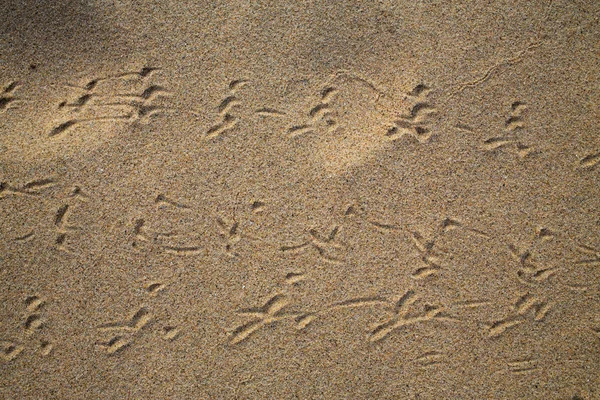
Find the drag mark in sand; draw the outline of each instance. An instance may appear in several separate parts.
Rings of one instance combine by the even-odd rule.
[[[526,374],[534,372],[538,370],[537,360],[532,358],[527,358],[523,359],[519,359],[511,361],[507,363],[507,369],[510,373],[518,375]]]

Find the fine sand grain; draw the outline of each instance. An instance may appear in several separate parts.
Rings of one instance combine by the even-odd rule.
[[[600,399],[600,2],[591,0],[516,1],[361,1],[357,0],[259,1],[2,0],[0,10],[0,399]]]

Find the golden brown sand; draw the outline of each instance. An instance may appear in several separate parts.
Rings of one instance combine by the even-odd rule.
[[[5,399],[330,399],[600,399],[600,2],[594,1],[284,1],[63,1],[3,0],[0,9],[0,341],[0,398]]]

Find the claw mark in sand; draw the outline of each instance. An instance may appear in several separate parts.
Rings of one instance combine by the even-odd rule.
[[[11,339],[0,340],[0,344],[1,350],[0,354],[4,361],[9,362],[15,359],[25,351],[29,347],[36,346],[42,356],[46,356],[50,354],[54,347],[52,343],[43,338],[43,331],[46,324],[46,320],[43,315],[43,309],[47,302],[39,296],[34,295],[25,298],[25,307],[26,311],[22,325],[22,341]]]
[[[14,94],[17,89],[20,85],[18,82],[10,82],[5,88],[0,91],[0,112],[8,110],[12,108],[16,108],[16,107],[19,102],[23,102],[23,100],[19,100]]]
[[[252,212],[255,213],[262,213],[266,205],[264,202],[258,200],[253,202],[252,203],[250,206]]]
[[[137,332],[146,326],[152,318],[151,314],[146,308],[142,307],[128,320],[125,321],[113,322],[101,325],[98,329],[106,331],[120,330],[133,332]]]
[[[149,294],[154,295],[165,289],[165,285],[159,282],[154,282],[156,283],[152,283],[147,286],[146,285],[146,290]]]
[[[57,234],[55,242],[59,250],[64,251],[68,253],[72,253],[72,251],[68,249],[67,242],[68,236],[73,232],[80,229],[80,227],[69,224],[68,220],[75,206],[69,203],[67,203],[59,207],[54,216],[54,224],[56,228]],[[70,196],[73,199],[85,202],[90,197],[82,191],[80,187],[75,187]]]
[[[585,169],[593,169],[597,167],[600,162],[600,152],[596,153],[593,153],[586,156],[579,160],[579,167]]]
[[[503,319],[494,322],[488,325],[488,336],[492,338],[500,336],[510,329],[515,327],[530,320],[536,322],[540,322],[544,320],[552,307],[552,304],[541,300],[537,297],[528,293],[527,293],[516,300],[512,308],[512,313]]]
[[[421,255],[421,259],[426,266],[420,267],[412,273],[412,277],[416,279],[422,279],[435,274],[441,269],[441,262],[440,257],[442,252],[435,249],[436,242],[449,231],[456,229],[462,229],[483,237],[489,237],[486,233],[480,230],[468,227],[456,219],[449,218],[445,218],[438,227],[432,238],[428,240],[423,237],[420,233],[415,231],[411,232],[411,237],[416,248]]]
[[[45,301],[37,296],[30,296],[25,300],[26,308],[28,314],[24,323],[24,327],[27,334],[33,334],[43,326],[44,320],[40,312],[41,308],[45,305]]]
[[[245,340],[254,333],[262,328],[273,324],[283,320],[297,318],[299,314],[289,313],[283,310],[289,303],[285,296],[279,294],[272,297],[266,303],[259,307],[238,310],[238,314],[251,316],[255,318],[241,325],[234,329],[230,338],[230,344],[234,345]]]
[[[44,190],[49,189],[55,186],[56,184],[55,180],[48,178],[30,181],[24,185],[20,186],[15,186],[10,184],[6,182],[0,182],[0,199],[7,196],[12,195],[22,195],[37,196],[41,194]]]
[[[335,118],[335,113],[331,107],[331,102],[339,91],[334,87],[327,87],[321,91],[319,103],[312,107],[308,113],[308,121],[303,124],[292,126],[287,131],[287,135],[289,138],[293,138],[316,131],[318,124],[324,121],[328,127],[328,130],[332,131],[336,129],[337,125]]]
[[[159,194],[155,199],[155,204],[161,209],[169,207],[173,207],[177,209],[189,209],[190,207],[186,205],[173,200],[169,198],[162,194]]]
[[[321,259],[331,263],[338,264],[343,262],[344,257],[340,252],[346,247],[335,239],[339,231],[339,227],[335,226],[330,232],[327,237],[323,237],[314,229],[309,229],[309,238],[301,243],[300,244],[285,246],[281,246],[281,252],[297,254],[312,248],[317,251]]]
[[[527,110],[527,106],[524,102],[516,101],[511,104],[511,110],[508,117],[505,122],[505,130],[503,135],[491,138],[484,141],[482,147],[483,151],[494,151],[501,148],[509,147],[514,148],[514,150],[521,159],[525,158],[533,153],[534,149],[530,146],[524,144],[517,138],[517,134],[526,127],[523,117],[523,113]]]
[[[15,341],[8,339],[10,340],[0,340],[0,344],[2,359],[7,362],[11,361],[15,359],[22,353],[25,348],[23,345]]]
[[[134,227],[133,232],[135,236],[132,246],[134,247],[138,247],[139,243],[144,243],[150,246],[156,246],[166,253],[181,256],[192,256],[200,254],[204,248],[199,245],[187,245],[173,244],[175,240],[179,240],[179,235],[174,232],[168,233],[151,231],[146,228],[146,223],[144,219],[137,219],[134,223]]]
[[[370,334],[369,341],[374,342],[379,341],[385,338],[393,332],[404,327],[421,323],[434,321],[451,322],[458,322],[459,320],[446,314],[443,306],[425,304],[421,312],[411,312],[411,307],[416,303],[419,298],[413,290],[408,290],[399,300],[394,303],[391,315],[389,316],[387,320],[375,326]]]
[[[174,340],[179,336],[181,332],[179,328],[172,326],[167,326],[163,328],[163,339],[170,341]]]
[[[386,222],[382,222],[372,219],[368,218],[364,210],[359,207],[354,205],[350,205],[346,210],[344,214],[347,217],[357,217],[363,220],[371,225],[380,231],[386,232],[387,231],[396,231],[400,229],[398,225],[391,223]]]
[[[207,139],[212,139],[220,136],[224,133],[234,128],[239,123],[239,117],[235,115],[234,111],[241,103],[237,96],[237,91],[247,85],[250,81],[246,80],[234,80],[229,85],[229,93],[227,97],[221,101],[217,108],[220,117],[220,121],[214,125],[206,132],[205,137]]]
[[[442,362],[444,357],[443,353],[435,351],[430,351],[422,354],[413,361],[418,365],[422,367],[428,367]]]
[[[97,343],[104,348],[108,354],[114,354],[122,350],[131,344],[137,335],[152,319],[152,315],[146,308],[142,307],[127,321],[122,321],[109,323],[102,325],[98,328],[101,331],[115,331],[118,333],[107,342]]]
[[[30,232],[26,234],[15,238],[13,240],[17,242],[27,242],[31,240],[35,237],[35,233],[34,232]]]
[[[538,369],[537,364],[537,360],[529,358],[527,359],[515,360],[507,363],[507,370],[514,374],[525,374],[536,371]]]
[[[600,266],[600,250],[587,245],[580,244],[577,247],[580,252],[584,253],[586,258],[576,261],[576,265],[593,266]]]
[[[474,128],[466,124],[462,123],[459,123],[454,126],[454,127],[461,131],[465,132],[472,133],[474,132]]]
[[[471,309],[490,306],[493,302],[486,300],[470,300],[466,301],[461,301],[455,302],[451,304],[450,308],[465,309]]]
[[[240,231],[240,225],[238,221],[228,222],[224,219],[220,217],[216,217],[216,221],[220,231],[219,235],[225,243],[225,251],[228,255],[233,256],[237,255],[233,249],[237,243],[244,239],[251,241],[258,241],[260,240],[250,235],[248,235]]]
[[[437,273],[441,268],[440,262],[438,257],[438,253],[434,250],[435,242],[435,238],[431,240],[426,240],[422,235],[417,232],[412,232],[411,235],[415,246],[421,255],[421,260],[425,263],[425,267],[421,267],[414,271],[412,275],[414,279],[422,279]]]
[[[519,268],[517,271],[517,278],[523,283],[529,285],[535,285],[546,281],[558,272],[557,268],[539,265],[533,258],[533,254],[538,244],[553,240],[555,234],[547,228],[539,228],[536,232],[533,242],[527,249],[523,250],[518,249],[516,245],[512,244],[508,244],[508,248],[513,256],[519,263]]]
[[[281,117],[286,115],[285,113],[272,108],[271,108],[264,107],[257,110],[256,109],[256,114],[263,117]]]
[[[398,119],[394,121],[394,125],[386,132],[386,138],[391,141],[397,140],[408,134],[421,143],[425,143],[429,141],[432,134],[427,126],[432,115],[437,113],[437,109],[432,106],[426,99],[431,90],[427,85],[419,84],[407,95],[407,104],[412,104],[407,114],[400,115]]]
[[[131,117],[131,115],[121,115],[123,116],[107,117],[84,118],[82,119],[72,119],[58,125],[51,130],[48,135],[50,137],[54,137],[64,133],[74,127],[84,123],[95,122],[106,122],[122,120],[129,120]]]
[[[95,343],[99,346],[109,355],[113,355],[122,351],[133,344],[138,338],[142,336],[144,331],[151,329],[151,325],[159,321],[147,307],[142,306],[127,320],[108,323],[99,326],[98,331],[104,334],[108,334],[110,339],[106,341],[102,341]],[[165,325],[159,330],[159,336],[168,341],[172,341],[181,335],[181,329],[173,325]],[[164,289],[164,285],[160,283],[153,283],[146,287],[146,290],[151,296]]]
[[[303,273],[297,272],[291,272],[286,275],[285,280],[286,284],[291,285],[295,285],[305,280],[305,276]]]

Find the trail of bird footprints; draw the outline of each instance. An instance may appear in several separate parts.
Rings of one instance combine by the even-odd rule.
[[[523,288],[501,313],[481,324],[481,335],[493,341],[529,326],[546,324],[559,303],[551,292],[537,289],[561,284],[556,278],[566,270],[559,262],[548,265],[538,260],[543,246],[554,243],[559,235],[551,229],[543,227],[532,233],[531,242],[525,245],[498,241],[492,232],[469,226],[455,218],[441,218],[430,235],[394,221],[380,221],[373,219],[360,207],[351,204],[345,211],[343,219],[325,229],[308,226],[295,239],[282,243],[270,243],[256,232],[250,233],[244,220],[216,212],[213,217],[215,240],[220,243],[219,251],[225,256],[237,258],[240,243],[272,247],[282,257],[303,258],[333,266],[342,266],[348,261],[351,245],[344,241],[344,223],[358,221],[380,232],[403,234],[419,263],[406,268],[414,286],[397,288],[395,297],[367,294],[306,307],[293,295],[295,288],[309,280],[302,270],[285,274],[284,285],[258,303],[234,310],[236,322],[226,328],[228,345],[245,345],[261,335],[271,335],[278,330],[301,332],[311,329],[328,329],[327,322],[341,313],[369,310],[370,321],[364,321],[363,338],[370,343],[381,343],[424,325],[449,326],[469,322],[469,311],[494,306],[490,300],[478,298],[449,302],[426,300],[424,284],[450,271],[444,261],[450,250],[439,245],[452,231],[495,242],[513,258],[516,268],[512,276]],[[91,79],[80,84],[68,84],[71,95],[54,107],[60,117],[46,134],[52,140],[76,130],[81,133],[96,123],[132,124],[149,122],[151,118],[169,111],[161,100],[173,96],[169,89],[151,79],[161,68],[145,67],[137,71],[128,71]],[[163,344],[177,340],[183,333],[182,325],[163,320],[160,308],[146,303],[132,308],[126,315],[121,315],[95,326],[99,337],[95,344],[99,350],[110,356],[117,356],[138,343],[151,341],[158,337]],[[0,341],[2,359],[8,363],[30,352],[48,357],[53,351],[55,343],[47,339],[46,299],[35,294],[24,299],[22,324]],[[156,228],[155,221],[139,216],[131,219],[131,246],[134,251],[157,251],[173,257],[204,257],[211,248],[189,229],[166,231]],[[388,130],[381,136],[392,142],[407,136],[423,144],[433,140],[432,121],[439,111],[430,100],[431,87],[419,83],[406,96]],[[340,92],[336,84],[328,84],[315,94],[315,102],[306,108],[302,120],[283,129],[285,138],[296,140],[308,135],[337,132],[342,116],[336,103]],[[480,148],[486,152],[510,151],[523,160],[535,152],[534,147],[525,143],[522,134],[527,128],[527,104],[520,100],[513,102],[507,112],[502,132],[483,141]],[[56,249],[73,255],[72,237],[87,227],[77,223],[77,212],[91,198],[82,187],[76,186],[53,208],[52,225]],[[208,141],[229,134],[240,125],[244,114],[239,112],[245,104],[244,90],[253,85],[249,80],[239,79],[230,82],[222,100],[216,106],[217,118],[203,134]],[[43,177],[23,183],[0,181],[0,200],[11,198],[39,198],[53,192],[59,183],[53,177]],[[572,262],[576,267],[600,267],[600,249],[580,242],[572,246],[581,257]],[[193,213],[193,207],[185,201],[159,194],[150,200],[157,209],[167,209],[177,213]],[[24,102],[18,95],[20,82],[9,82],[0,93],[0,112],[6,112]],[[514,374],[528,374],[539,370],[537,359],[524,358],[506,361],[505,371]],[[429,368],[445,361],[447,354],[434,349],[420,354],[412,362],[421,368]],[[593,170],[600,164],[600,153],[592,152],[578,160],[578,169]],[[260,118],[283,118],[287,113],[269,107],[251,108]],[[261,216],[268,208],[268,202],[256,200],[246,205],[247,212]],[[166,290],[164,283],[154,282],[145,286],[145,293],[151,299]],[[36,230],[12,239],[19,244],[35,240]],[[597,284],[577,285],[561,285],[582,293]],[[600,339],[600,326],[589,326],[589,333]],[[471,131],[470,127],[458,124],[459,129]]]
[[[489,302],[479,300],[465,301],[448,304],[431,304],[422,300],[420,295],[413,289],[409,289],[395,298],[387,298],[379,296],[372,296],[353,298],[325,305],[320,308],[300,311],[296,304],[291,303],[290,297],[282,293],[278,293],[259,306],[241,309],[237,311],[238,315],[250,319],[230,331],[229,343],[233,345],[246,341],[263,328],[273,325],[279,322],[288,321],[299,331],[306,329],[320,317],[329,317],[337,311],[345,309],[356,309],[363,308],[384,310],[387,315],[384,320],[374,321],[373,326],[367,333],[367,339],[371,342],[378,342],[403,329],[413,326],[434,322],[452,324],[461,322],[461,317],[457,313],[466,308],[475,308],[487,306]],[[293,285],[305,279],[302,273],[293,273],[286,276],[286,284]],[[422,364],[435,363],[440,354],[427,354],[420,360]]]
[[[317,308],[302,310],[302,304],[293,304],[290,295],[281,290],[262,305],[238,310],[238,316],[248,319],[230,331],[230,344],[235,345],[249,340],[264,328],[287,322],[300,331],[307,329],[319,318],[329,317],[338,310],[364,308],[385,310],[388,316],[381,321],[373,321],[366,335],[369,341],[378,342],[398,333],[407,327],[436,322],[447,324],[461,323],[465,321],[461,315],[462,310],[490,307],[492,303],[486,299],[473,299],[454,302],[449,304],[420,302],[421,297],[416,289],[410,288],[394,299],[374,295],[347,299]],[[511,243],[500,243],[514,258],[518,266],[512,278],[522,284],[526,291],[514,299],[503,318],[482,323],[483,334],[491,339],[506,335],[524,324],[544,324],[558,302],[552,298],[552,294],[539,294],[535,288],[547,286],[550,280],[560,272],[560,268],[553,266],[543,267],[537,260],[540,244],[554,242],[559,235],[547,228],[539,228],[534,234],[530,245],[523,250]],[[444,218],[429,240],[418,232],[411,230],[407,231],[423,264],[410,274],[416,280],[424,280],[435,276],[443,269],[442,254],[447,254],[449,249],[437,249],[437,242],[451,231],[459,231],[488,240],[492,240],[492,234],[466,225],[453,218]],[[281,252],[305,252],[313,248],[317,257],[331,263],[344,263],[342,258],[332,256],[332,252],[345,247],[335,241],[340,227],[336,225],[327,236],[321,236],[314,230],[309,230],[309,237],[299,244],[282,246]],[[576,244],[575,248],[580,252],[581,258],[570,262],[577,266],[600,266],[600,250],[587,245]],[[374,223],[355,206],[350,206],[344,215],[358,216],[378,228],[383,226],[385,230],[402,231],[398,224]],[[306,279],[301,271],[287,274],[285,281],[291,287]],[[513,372],[528,372],[535,369],[528,364],[515,362],[509,365]],[[423,365],[435,364],[439,354],[434,352],[425,356],[420,360]],[[587,290],[587,287],[563,285],[565,289]],[[598,337],[600,329],[592,328],[592,332]],[[553,282],[555,288],[561,287],[559,283]]]
[[[318,317],[342,308],[379,307],[390,311],[389,318],[374,327],[369,336],[371,341],[380,341],[403,327],[429,321],[458,322],[448,311],[463,308],[475,308],[489,305],[488,301],[475,299],[450,306],[425,304],[418,310],[414,309],[418,296],[411,288],[396,300],[368,296],[327,305],[319,309],[290,313],[285,310],[288,304],[287,296],[278,294],[259,307],[240,312],[241,315],[252,315],[254,319],[236,328],[232,336],[231,343],[240,343],[262,327],[284,320],[293,320],[299,329],[307,328]],[[453,218],[443,218],[430,238],[412,229],[407,230],[414,249],[422,263],[410,273],[415,280],[424,280],[436,275],[444,268],[441,256],[449,250],[438,249],[437,242],[451,231],[461,231],[483,238],[490,238],[490,234],[482,230],[470,227]],[[555,240],[556,234],[548,228],[540,228],[534,234],[531,242],[525,249],[511,243],[504,244],[517,263],[514,278],[531,290],[546,283],[560,271],[559,267],[542,265],[535,259],[540,245]],[[300,237],[296,243],[281,244],[278,248],[282,255],[295,257],[301,254],[334,265],[344,264],[347,245],[338,239],[342,225],[336,225],[323,233],[314,228],[308,228],[304,237]],[[200,256],[206,253],[206,246],[188,233],[180,235],[176,232],[161,232],[152,230],[143,218],[133,221],[133,248],[156,248],[168,254],[179,256]],[[491,338],[500,336],[527,322],[542,322],[553,309],[553,301],[533,292],[527,292],[516,299],[505,317],[487,324],[487,335]],[[67,246],[68,236],[80,228],[71,221],[73,212],[90,197],[77,185],[63,200],[63,204],[56,209],[53,222],[56,232],[56,245],[60,250],[71,252]],[[215,222],[218,238],[223,244],[223,253],[236,257],[235,246],[242,240],[265,243],[261,239],[245,233],[239,221],[216,215]],[[145,327],[150,312],[139,308],[127,323],[111,324],[101,327],[106,331],[123,331],[108,342],[109,352],[131,342],[134,336]],[[57,184],[52,178],[34,180],[21,186],[2,182],[2,196],[38,196]],[[344,216],[360,218],[379,230],[400,232],[404,229],[398,224],[373,221],[359,207],[349,206]],[[577,244],[576,249],[582,257],[574,262],[576,266],[600,266],[600,250],[585,244]],[[190,206],[159,193],[153,200],[158,208],[168,207],[181,212],[189,212]],[[292,286],[304,280],[304,273],[291,273],[286,276],[286,282]],[[266,208],[266,202],[254,201],[247,207],[252,213],[259,214]],[[28,317],[25,327],[30,332],[38,326],[38,314]],[[22,348],[7,341],[6,357]],[[37,309],[43,302],[31,300],[30,309]],[[14,240],[27,242],[33,234],[27,234]],[[149,293],[159,289],[161,285],[150,286]]]
[[[271,333],[278,326],[293,327],[296,332],[326,327],[326,322],[339,312],[366,309],[384,317],[364,322],[365,339],[370,342],[381,342],[426,324],[447,325],[469,322],[469,310],[490,308],[493,304],[487,299],[475,298],[447,303],[425,299],[422,285],[401,289],[394,298],[371,294],[306,308],[290,293],[307,278],[303,271],[293,271],[285,275],[285,287],[260,304],[237,310],[236,314],[241,320],[238,325],[228,329],[230,346],[250,341],[268,328]],[[349,205],[341,220],[325,230],[309,226],[296,240],[274,244],[246,231],[244,219],[215,213],[215,239],[221,243],[221,254],[239,258],[236,248],[241,241],[271,247],[284,257],[300,257],[335,266],[345,265],[350,245],[340,235],[346,223],[365,222],[377,231],[403,235],[421,264],[405,271],[416,283],[433,280],[442,273],[451,272],[444,260],[453,252],[446,242],[440,246],[440,242],[457,231],[462,237],[493,241],[496,235],[483,229],[472,227],[455,218],[442,218],[429,235],[394,221],[376,221],[358,205]],[[516,266],[512,278],[522,286],[522,292],[514,298],[501,316],[481,323],[482,335],[491,340],[501,337],[533,324],[545,324],[558,302],[552,292],[537,290],[551,284],[560,289],[560,282],[555,279],[564,269],[564,260],[549,265],[538,261],[542,250],[557,241],[561,234],[542,226],[532,233],[530,242],[518,244],[496,240]],[[119,354],[136,343],[157,336],[167,341],[174,341],[182,333],[179,325],[161,321],[153,306],[140,305],[119,320],[106,322],[96,327],[101,337],[95,344],[108,355]],[[159,251],[171,256],[204,257],[210,247],[187,229],[184,233],[156,230],[144,217],[132,220],[132,248],[136,251]],[[4,361],[11,361],[32,347],[42,355],[49,355],[54,345],[41,335],[46,322],[42,312],[47,302],[37,295],[26,298],[21,336],[2,339],[2,353]],[[85,227],[77,225],[76,211],[91,198],[80,186],[74,186],[66,195],[60,196],[60,204],[55,210],[52,223],[57,249],[72,254],[69,237]],[[59,183],[51,178],[40,178],[24,184],[1,183],[0,198],[19,196],[36,198],[55,188]],[[575,243],[571,245],[578,258],[568,261],[576,267],[596,267],[600,265],[600,250],[584,243]],[[148,201],[159,209],[167,209],[175,213],[191,213],[194,209],[184,200],[171,198],[165,194],[159,194]],[[432,350],[415,359],[415,365],[426,367],[440,363],[444,354]],[[263,215],[268,208],[268,202],[255,200],[244,205],[247,215]],[[509,370],[517,374],[535,370],[527,360],[508,363]],[[165,284],[152,282],[145,289],[148,296],[156,296],[165,290]],[[562,286],[580,293],[592,287],[592,286]],[[31,240],[32,233],[13,239],[18,242]],[[600,328],[591,325],[590,333],[599,337]]]
[[[95,77],[78,84],[69,83],[65,85],[72,93],[56,105],[54,110],[58,115],[46,135],[51,138],[61,137],[75,130],[83,132],[90,131],[92,127],[105,125],[110,128],[117,125],[148,124],[153,118],[175,110],[165,106],[163,99],[167,99],[174,94],[163,85],[155,83],[154,75],[162,71],[160,67],[145,66],[138,70],[121,72],[105,76]],[[388,141],[396,141],[406,136],[412,137],[420,143],[429,143],[433,134],[431,126],[432,117],[440,113],[428,98],[433,89],[429,86],[421,83],[403,96],[404,100],[396,106],[396,117],[389,122],[390,127],[381,136]],[[524,159],[540,151],[525,141],[522,133],[526,132],[528,105],[524,100],[514,100],[507,111],[502,131],[482,141],[478,146],[485,152],[492,153],[506,151]],[[342,116],[338,113],[335,102],[340,90],[333,84],[328,84],[321,89],[317,100],[306,113],[305,118],[285,129],[284,136],[293,139],[309,134],[337,132]],[[243,90],[253,83],[246,79],[235,79],[228,84],[228,92],[216,107],[218,118],[204,133],[205,140],[211,140],[227,134],[240,124],[242,116],[238,113],[240,106],[244,105]],[[14,81],[6,84],[0,93],[0,112],[5,112],[27,101],[17,95],[21,82]],[[578,158],[576,169],[593,170],[600,164],[600,153],[596,151]],[[270,107],[259,107],[254,110],[254,114],[266,118],[281,118],[287,116],[286,112]],[[455,127],[464,131],[473,132],[473,128],[459,122]],[[331,76],[349,75],[354,79],[364,80],[339,70]]]

